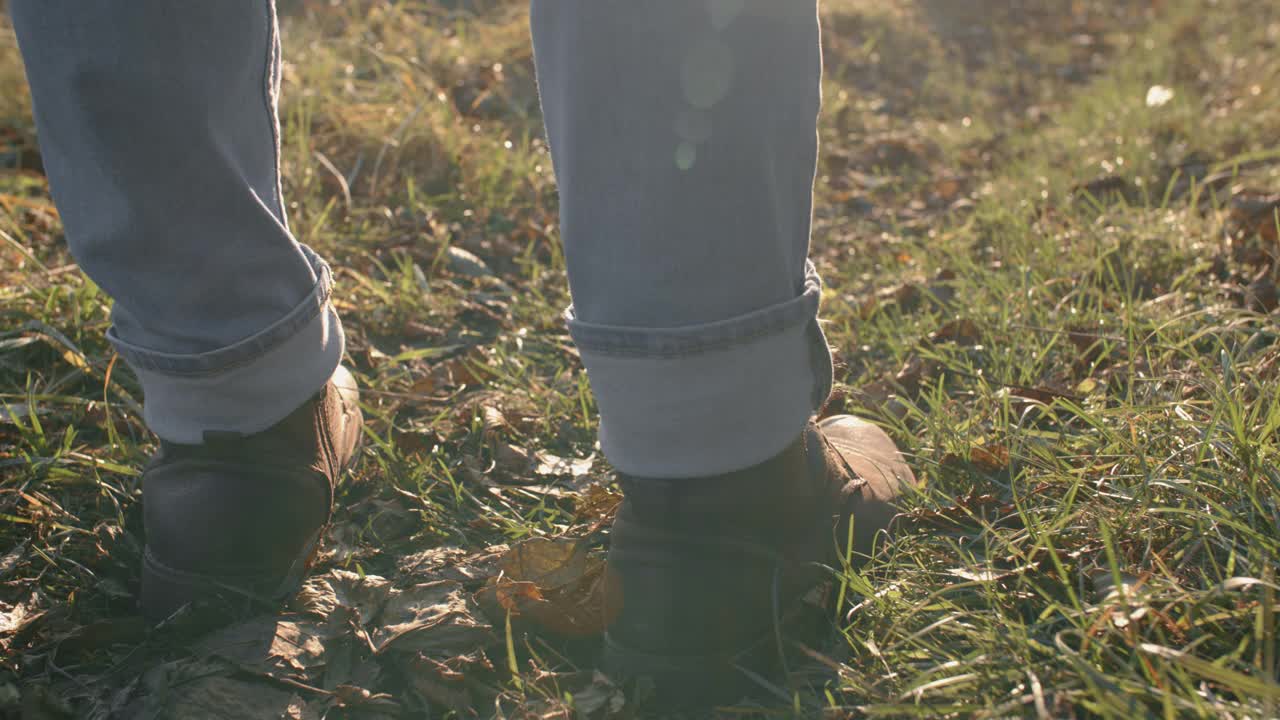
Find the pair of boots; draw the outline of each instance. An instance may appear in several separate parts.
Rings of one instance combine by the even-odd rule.
[[[740,675],[734,667],[749,654],[776,649],[775,630],[808,594],[828,580],[839,563],[852,529],[854,559],[867,556],[894,513],[893,501],[914,478],[891,441],[880,429],[847,415],[810,423],[793,444],[763,464],[717,477],[673,480],[621,477],[623,500],[610,538],[609,577],[620,586],[606,595],[621,602],[605,640],[605,667],[618,676],[650,676],[666,700],[703,699],[729,690]],[[337,480],[356,455],[362,424],[354,379],[341,367],[318,394],[275,427],[253,436],[208,436],[201,446],[165,444],[144,475],[143,488],[147,540],[142,579],[142,610],[149,619],[159,621],[187,603],[213,595],[244,598],[248,602],[277,602],[297,589],[329,521]]]

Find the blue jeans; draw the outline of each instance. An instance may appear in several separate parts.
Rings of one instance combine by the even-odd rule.
[[[532,27],[541,97],[561,198],[561,227],[573,304],[565,314],[598,401],[602,449],[617,469],[637,476],[686,477],[733,471],[768,459],[792,441],[830,392],[832,361],[816,319],[822,284],[808,257],[821,71],[816,0],[532,0]],[[145,420],[156,435],[176,443],[200,443],[206,430],[253,433],[268,428],[307,400],[327,379],[343,357],[343,328],[330,302],[332,276],[324,261],[290,234],[280,188],[277,104],[280,55],[274,8],[269,0],[12,0],[10,5],[32,90],[44,162],[72,252],[86,273],[115,300],[110,338],[139,379],[145,394]]]

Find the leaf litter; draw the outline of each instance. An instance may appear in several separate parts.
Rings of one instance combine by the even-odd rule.
[[[605,678],[572,662],[535,663],[562,650],[558,635],[590,637],[603,625],[608,586],[598,545],[621,499],[601,477],[587,441],[557,445],[524,419],[548,412],[534,395],[536,410],[512,411],[513,388],[536,385],[570,397],[578,388],[572,351],[552,355],[572,362],[551,383],[522,367],[503,378],[498,344],[519,308],[495,278],[525,288],[505,261],[528,241],[527,257],[550,253],[553,208],[520,215],[519,198],[508,208],[455,209],[383,209],[400,246],[417,246],[410,287],[433,296],[428,320],[411,301],[381,317],[354,291],[346,298],[354,356],[382,386],[368,395],[393,450],[370,452],[396,491],[350,492],[314,576],[288,609],[208,633],[195,627],[143,631],[125,617],[137,578],[126,570],[141,538],[131,529],[113,543],[88,534],[81,553],[62,534],[79,517],[116,517],[136,509],[104,464],[77,449],[84,476],[54,475],[59,487],[89,488],[102,506],[77,507],[41,479],[0,501],[0,511],[31,523],[31,534],[0,559],[0,649],[0,716],[18,707],[24,718],[101,717],[425,717],[444,716],[566,717],[621,713],[627,698]],[[1061,375],[991,378],[992,399],[953,381],[966,368],[946,358],[988,353],[1009,334],[1002,320],[970,304],[972,267],[923,272],[929,246],[946,246],[948,216],[979,223],[973,249],[988,282],[1015,265],[984,242],[986,215],[956,212],[983,203],[988,168],[1008,152],[1005,134],[948,142],[948,151],[898,122],[902,109],[931,102],[913,55],[891,51],[904,33],[862,13],[837,11],[826,41],[849,62],[832,63],[835,84],[853,74],[866,106],[836,107],[844,136],[825,144],[833,208],[819,207],[819,220],[842,235],[816,251],[844,268],[851,245],[883,255],[848,266],[869,271],[864,294],[845,298],[863,327],[890,318],[909,332],[903,351],[848,378],[844,398],[891,421],[948,489],[897,519],[920,529],[918,543],[939,535],[966,540],[1007,529],[1021,537],[1027,517],[1005,492],[1026,446],[989,422],[976,423],[940,442],[913,423],[933,397],[956,406],[993,399],[1014,410],[1081,403],[1117,385],[1126,372],[1142,378],[1141,349],[1100,338],[1117,330],[1071,324],[1061,331],[1075,364]],[[1277,199],[1273,179],[1245,186],[1231,156],[1182,147],[1167,163],[1179,176],[1169,197],[1195,196],[1201,215],[1219,221],[1221,246],[1204,246],[1227,305],[1260,314],[1275,311]],[[834,702],[876,702],[911,676],[927,640],[912,615],[890,616],[914,644],[908,661],[892,653],[894,634],[865,620],[849,634],[864,636],[875,664],[850,657]],[[1069,198],[1015,210],[1045,223],[1059,213],[1084,211],[1109,231],[1128,205],[1149,202],[1143,174],[1131,164],[1065,180]],[[3,360],[25,373],[33,352],[50,354],[54,389],[68,392],[68,376],[101,380],[111,354],[85,334],[50,335],[42,329],[2,340]],[[1101,551],[1087,539],[1059,537],[1060,549],[1050,556],[996,557],[942,572],[967,583],[1009,583],[1033,567],[1052,573]],[[1128,631],[1156,616],[1144,575],[1124,573],[1121,591],[1107,590],[1108,573],[1091,577],[1096,638],[1126,622]],[[35,445],[24,434],[35,420],[52,439],[65,421],[55,399],[30,401],[14,392],[0,411],[0,462],[13,469]],[[1082,22],[1045,26],[1079,33],[1068,65],[1049,69],[1076,82],[1107,69],[1099,60],[1118,39],[1104,27]],[[499,117],[477,112],[502,72],[472,58],[449,66],[482,68],[448,86],[460,111],[488,122],[475,136],[510,130]],[[1000,22],[972,28],[955,21],[956,35],[941,38],[960,60],[973,64]],[[1056,682],[1040,716],[1072,714],[1071,673],[1049,668]],[[1010,105],[1028,112],[1019,134],[1062,110],[1012,87]],[[121,428],[141,432],[128,389],[112,383],[85,391],[95,400],[105,394],[126,406]],[[326,148],[360,195],[376,185],[356,160]],[[1172,116],[1196,92],[1193,81],[1154,74],[1179,94],[1158,114]],[[525,341],[569,345],[554,321],[538,319]],[[1159,536],[1197,572],[1196,553],[1221,561],[1210,541],[1186,548]],[[1204,692],[1221,698],[1226,668],[1197,666]],[[1277,356],[1270,348],[1238,374],[1272,377]],[[120,467],[137,466],[140,444],[123,451],[102,454]],[[1144,653],[1191,662],[1192,652],[1145,645]],[[57,229],[29,223],[38,243],[55,243]],[[870,343],[859,328],[831,335],[840,343]],[[77,442],[98,443],[97,422],[84,422]],[[956,3],[917,2],[926,13],[955,12]],[[420,223],[447,244],[422,249]],[[1072,240],[1061,251],[1076,257],[1094,249]],[[1037,485],[1031,494],[1056,501],[1060,489]],[[563,290],[552,284],[531,287],[558,302]],[[326,3],[307,3],[308,14],[338,13]],[[436,313],[436,299],[458,304],[457,314]],[[6,194],[5,206],[45,201]],[[980,701],[1004,689],[998,673]],[[427,277],[435,247],[443,273]],[[1001,710],[1012,717],[1030,711],[1025,702]],[[1197,311],[1217,312],[1210,300],[1195,298]],[[18,584],[38,573],[39,593]],[[468,427],[477,417],[484,428],[478,441]],[[440,164],[471,178],[452,158]],[[1077,292],[1088,279],[1063,277]],[[865,714],[841,706],[832,717]],[[969,695],[952,695],[945,702],[972,703]],[[3,271],[19,287],[28,277]],[[386,277],[366,287],[385,292]],[[909,62],[880,63],[879,54]]]

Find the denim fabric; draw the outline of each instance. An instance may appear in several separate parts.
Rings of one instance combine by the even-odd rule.
[[[822,283],[807,259],[822,74],[815,0],[532,0],[532,28],[543,108],[561,195],[562,232],[573,300],[566,318],[598,398],[603,452],[623,471],[636,476],[676,477],[729,472],[765,459],[791,442],[830,391],[832,360],[816,320]],[[144,384],[148,425],[169,441],[197,443],[205,430],[252,432],[280,419],[323,384],[342,356],[342,330],[329,304],[330,274],[322,261],[290,235],[280,195],[277,106],[279,55],[274,8],[269,0],[11,0],[11,8],[31,83],[44,158],[72,251],[85,271],[116,300],[111,338]]]
[[[830,351],[816,321],[822,283],[807,260],[817,151],[816,122],[820,106],[821,57],[815,0],[533,0],[532,27],[541,98],[561,199],[561,229],[574,305],[567,313],[570,330],[591,380],[600,413],[602,450],[618,469],[637,476],[668,478],[729,472],[765,460],[794,440],[831,391]]]
[[[273,3],[262,0],[128,0],[89,2],[78,0],[13,0],[9,5],[30,81],[44,162],[72,252],[85,272],[115,300],[110,338],[143,382],[147,423],[158,435],[174,442],[199,442],[203,430],[250,432],[272,426],[313,394],[336,368],[342,353],[342,332],[329,306],[330,274],[322,261],[289,234],[280,191],[276,105],[279,80],[279,49]],[[229,389],[230,377],[249,378],[276,373],[275,382],[248,382],[261,393],[252,396]],[[298,353],[285,365],[270,355],[286,344]]]

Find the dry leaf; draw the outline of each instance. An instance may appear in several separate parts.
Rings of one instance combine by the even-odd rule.
[[[390,694],[382,693],[374,693],[364,688],[355,685],[343,684],[334,688],[333,695],[336,707],[346,709],[355,709],[361,711],[361,716],[365,717],[368,711],[389,713],[394,716],[399,715],[399,705]]]
[[[614,611],[618,604],[610,594],[616,591],[616,583],[608,581],[606,564],[603,558],[590,555],[584,543],[570,540],[554,540],[537,538],[513,547],[500,562],[501,573],[476,595],[477,599],[491,615],[503,616],[512,611],[550,631],[569,637],[586,637],[601,634],[613,619],[605,614]],[[516,585],[520,583],[532,583],[533,589]]]
[[[961,192],[962,186],[960,179],[953,177],[944,177],[935,181],[933,190],[935,195],[944,202],[948,202],[954,199]]]
[[[376,651],[380,654],[390,651],[399,652],[420,652],[438,658],[473,652],[497,641],[490,625],[479,620],[479,609],[460,583],[444,580],[392,591],[376,625],[370,628]]]
[[[533,455],[536,462],[533,470],[535,474],[545,477],[563,477],[576,478],[589,475],[594,465],[595,455],[593,454],[585,458],[566,458],[544,451],[539,451]]]
[[[227,670],[214,663],[186,661],[159,666],[146,673],[142,681],[148,691],[121,714],[126,717],[160,717],[193,720],[319,720],[322,711],[318,703],[309,703],[295,691],[282,689],[263,680],[252,680],[229,677]]]
[[[214,656],[233,662],[240,667],[266,673],[274,670],[287,673],[302,671],[325,664],[325,641],[331,637],[321,626],[313,622],[278,619],[273,616],[261,616],[217,630],[203,639],[191,649],[196,656]]]
[[[1008,449],[1002,445],[996,445],[987,446],[979,445],[970,449],[970,462],[979,469],[991,473],[1002,471],[1008,468],[1010,463],[1010,455]]]
[[[972,320],[965,318],[960,318],[948,322],[930,335],[930,340],[935,343],[948,342],[954,342],[961,345],[971,345],[977,343],[981,335],[978,325]]]
[[[453,580],[469,587],[477,587],[498,573],[498,561],[510,548],[504,544],[499,544],[475,552],[452,546],[432,548],[403,557],[397,562],[400,575],[422,582],[438,580]]]
[[[496,597],[499,605],[509,613],[518,613],[521,606],[527,603],[535,603],[546,602],[541,592],[535,583],[527,581],[520,581],[502,580],[495,585]]]
[[[534,461],[534,453],[527,449],[509,442],[499,440],[493,443],[493,458],[499,469],[515,477],[512,479],[521,479],[524,474],[529,471]]]
[[[299,610],[325,619],[339,608],[346,608],[352,611],[359,622],[364,623],[370,622],[376,618],[387,601],[391,583],[382,577],[371,575],[362,576],[350,571],[335,569],[324,574],[310,578],[306,581],[294,600],[294,606]]]
[[[1280,231],[1280,193],[1271,194],[1254,190],[1240,189],[1233,194],[1230,204],[1229,222],[1234,234],[1243,237],[1257,235],[1272,243],[1277,242]]]
[[[893,286],[879,289],[871,296],[859,302],[854,298],[850,303],[856,305],[859,318],[864,320],[868,319],[884,305],[895,305],[900,308],[902,312],[910,312],[919,306],[924,295],[924,290],[917,284],[908,282]]]
[[[487,440],[494,440],[501,433],[512,428],[502,410],[492,405],[483,405],[481,409],[482,427],[483,437]]]
[[[576,497],[575,504],[575,515],[580,522],[589,522],[599,526],[612,521],[623,498],[622,494],[601,483],[597,483],[589,486]]]
[[[1270,275],[1270,271],[1264,271],[1243,290],[1243,304],[1245,308],[1258,313],[1267,314],[1280,307],[1280,290]]]
[[[450,246],[448,250],[448,266],[450,271],[463,276],[476,278],[494,276],[493,272],[484,261],[474,254],[460,247]]]
[[[10,606],[0,600],[0,637],[17,632],[40,615],[34,608],[21,602]]]
[[[988,569],[973,570],[968,568],[954,568],[947,570],[948,574],[965,580],[977,582],[993,582],[1008,578],[1017,574],[1016,572],[1008,571],[999,571]]]
[[[420,695],[434,703],[438,703],[466,716],[470,716],[475,704],[472,694],[472,685],[467,679],[490,674],[493,670],[493,666],[483,651],[442,661],[421,655],[413,656],[401,667],[412,688]]]

